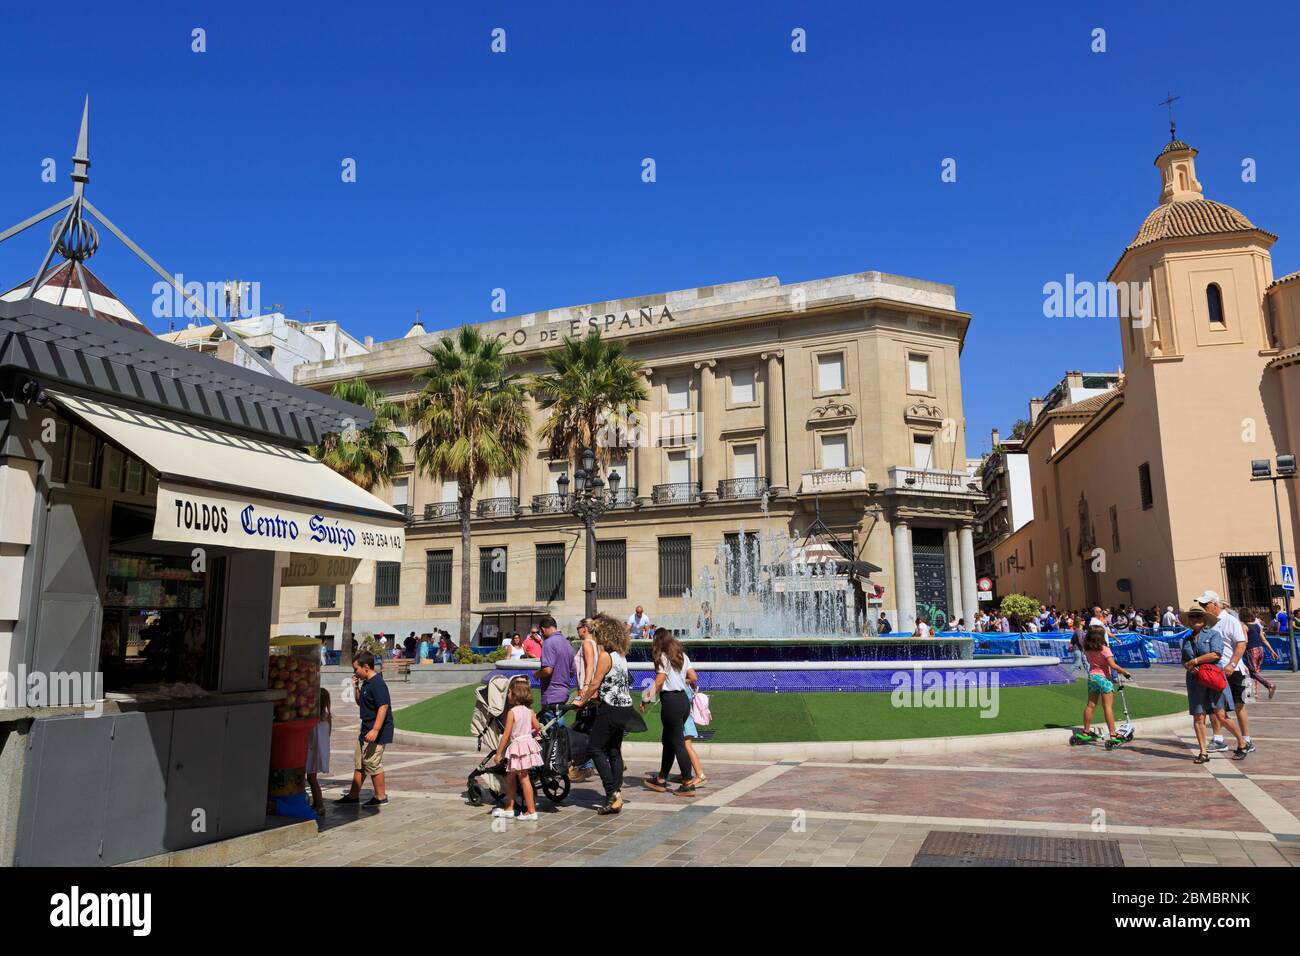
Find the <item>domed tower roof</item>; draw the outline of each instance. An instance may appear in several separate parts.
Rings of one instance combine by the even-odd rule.
[[[1162,188],[1159,205],[1148,214],[1134,239],[1125,247],[1130,250],[1150,243],[1168,239],[1252,232],[1262,232],[1241,212],[1225,204],[1204,198],[1201,184],[1196,177],[1194,161],[1198,151],[1183,141],[1173,138],[1157,155],[1155,162],[1161,173]],[[1276,236],[1264,233],[1276,241]]]

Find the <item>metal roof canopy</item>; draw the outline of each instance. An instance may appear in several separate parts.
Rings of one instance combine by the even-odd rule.
[[[42,384],[62,385],[72,392],[110,397],[198,422],[224,425],[299,446],[319,443],[325,433],[340,433],[369,426],[374,414],[365,409],[325,394],[166,343],[149,335],[90,317],[78,311],[31,299],[0,303],[0,370],[14,370],[31,375]]]

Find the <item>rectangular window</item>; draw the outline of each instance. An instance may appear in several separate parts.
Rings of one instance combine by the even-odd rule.
[[[549,464],[548,485],[548,491],[552,494],[559,494],[559,479],[563,476],[567,476],[567,464],[563,462],[553,462]]]
[[[506,601],[507,581],[507,549],[503,547],[484,547],[480,549],[479,574],[479,599],[483,602],[502,602]]]
[[[667,383],[667,408],[672,411],[689,409],[690,405],[689,398],[689,391],[690,379],[684,376],[668,378]]]
[[[401,562],[376,562],[374,585],[374,603],[376,607],[398,605],[400,600],[400,582]]]
[[[1120,545],[1119,527],[1118,520],[1117,506],[1112,505],[1109,510],[1112,544],[1112,550],[1117,553],[1121,550]]]
[[[564,600],[565,591],[565,547],[563,543],[536,544],[536,600],[548,603]]]
[[[596,561],[597,571],[597,595],[598,599],[623,600],[627,599],[626,540],[597,541]]]
[[[453,551],[449,550],[426,551],[426,593],[425,604],[430,605],[451,605]]]
[[[74,428],[72,436],[68,480],[69,484],[88,486],[95,484],[96,437],[82,428]]]
[[[336,585],[320,585],[318,589],[317,608],[334,608],[336,605]]]
[[[107,490],[118,491],[122,490],[124,458],[123,453],[113,445],[103,444],[102,449],[102,487]]]
[[[442,483],[441,492],[441,503],[453,503],[459,501],[459,485],[457,480],[447,480]]]
[[[929,365],[927,356],[913,353],[908,354],[908,386],[910,391],[928,392],[930,388],[929,381]]]
[[[673,537],[662,537],[658,539],[659,571],[659,594],[661,598],[678,597],[691,588],[691,536],[675,536]]]
[[[409,503],[409,479],[404,478],[393,481],[391,488],[391,504],[396,510],[405,514],[410,514]]]
[[[1029,542],[1029,554],[1031,568],[1035,563],[1034,544],[1031,539]]]
[[[848,459],[847,452],[848,435],[842,434],[821,436],[821,469],[841,469],[846,468]]]
[[[125,463],[123,485],[123,490],[128,493],[141,494],[144,488],[144,476],[145,470],[143,464],[139,459],[128,456]]]
[[[1139,466],[1138,473],[1140,489],[1141,504],[1142,510],[1147,510],[1153,507],[1153,495],[1150,468],[1149,463],[1144,463]]]
[[[67,422],[59,421],[56,425],[54,446],[51,452],[51,471],[50,480],[54,482],[63,483],[67,482],[70,446],[70,434],[73,428]]]
[[[838,391],[844,389],[844,362],[842,353],[818,356],[818,391],[823,392]]]
[[[668,482],[674,484],[691,482],[691,465],[689,453],[684,451],[674,451],[668,453]]]
[[[933,468],[933,437],[929,435],[913,435],[913,468],[925,470]]]
[[[734,467],[733,478],[757,478],[757,445],[749,444],[734,447]]]
[[[755,372],[753,368],[733,369],[731,373],[731,404],[736,405],[752,404],[755,400]]]

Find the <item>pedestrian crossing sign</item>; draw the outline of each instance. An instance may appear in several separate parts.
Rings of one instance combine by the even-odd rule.
[[[1281,570],[1281,584],[1284,589],[1290,592],[1294,592],[1296,579],[1294,566],[1282,565]]]

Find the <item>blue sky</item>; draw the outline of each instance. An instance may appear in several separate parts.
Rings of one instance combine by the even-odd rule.
[[[1300,198],[1294,185],[1297,13],[1290,5],[1198,3],[980,4],[765,3],[361,4],[325,0],[311,5],[222,3],[10,5],[0,16],[5,45],[0,217],[7,226],[64,196],[83,93],[92,95],[90,198],[167,267],[199,282],[237,277],[261,282],[263,304],[282,303],[290,317],[341,321],[353,334],[391,338],[407,330],[418,308],[430,330],[491,318],[491,290],[506,289],[508,314],[769,275],[787,282],[874,269],[954,284],[959,308],[974,314],[962,361],[970,454],[986,450],[990,426],[1007,426],[1069,369],[1114,369],[1120,356],[1114,320],[1043,318],[1043,284],[1069,274],[1101,281],[1158,197],[1153,157],[1169,137],[1161,99],[1172,88],[1180,136],[1199,148],[1198,173],[1208,196],[1232,205],[1281,238],[1274,250],[1276,275],[1300,269]],[[144,319],[151,311],[153,275],[110,239],[91,265]],[[8,286],[34,271],[42,250],[38,235],[0,245],[0,280]],[[58,183],[40,182],[43,158],[58,162]],[[490,32],[506,29],[507,53],[490,53]],[[357,183],[341,182],[342,158],[357,160]],[[642,158],[656,159],[657,183],[640,181]],[[190,52],[193,28],[206,29],[207,53]],[[790,51],[793,28],[807,30],[807,53]],[[1241,182],[1243,158],[1257,160],[1257,182]],[[957,182],[941,182],[941,161],[957,160]],[[1106,53],[1090,52],[1095,27],[1106,29]]]

